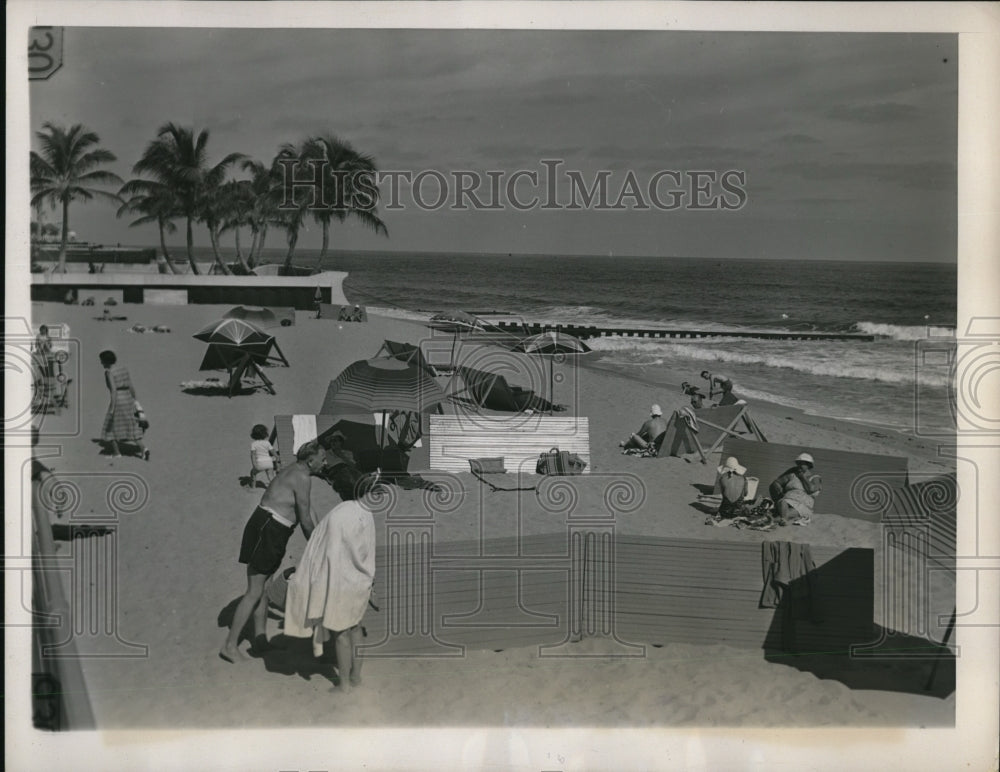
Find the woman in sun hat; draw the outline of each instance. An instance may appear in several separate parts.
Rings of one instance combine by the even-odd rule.
[[[814,458],[807,452],[802,452],[795,460],[795,466],[782,474],[771,483],[769,490],[770,496],[775,503],[776,512],[782,519],[801,520],[807,522],[813,513],[815,496],[821,492],[822,479],[815,469]]]
[[[741,465],[736,457],[728,457],[722,466],[717,467],[719,477],[717,483],[721,491],[722,499],[718,512],[720,517],[730,518],[735,516],[746,499],[748,492],[748,482],[746,476],[747,468]]]

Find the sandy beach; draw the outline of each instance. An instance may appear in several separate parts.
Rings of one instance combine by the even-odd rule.
[[[318,412],[329,384],[350,362],[373,356],[385,339],[418,343],[431,334],[423,325],[373,316],[365,324],[340,324],[298,311],[295,325],[272,330],[292,366],[267,368],[278,394],[262,392],[231,398],[185,394],[179,383],[214,374],[197,372],[205,346],[190,336],[229,307],[124,305],[115,308],[127,321],[100,322],[100,308],[33,303],[33,323],[68,324],[79,345],[68,412],[44,419],[41,446],[59,445],[61,454],[47,462],[59,476],[76,481],[82,494],[70,521],[108,515],[107,480],[124,476],[149,490],[116,514],[117,650],[131,658],[83,659],[84,676],[100,729],[386,726],[662,727],[787,726],[949,726],[954,721],[955,695],[857,688],[766,659],[762,650],[674,643],[645,647],[644,656],[626,659],[608,655],[607,640],[591,636],[577,644],[582,658],[546,659],[533,647],[467,651],[459,660],[377,658],[365,663],[365,683],[347,699],[331,694],[332,663],[328,658],[283,669],[257,659],[234,667],[217,658],[227,618],[245,586],[243,567],[236,561],[243,525],[263,492],[241,489],[238,478],[247,474],[250,429],[256,422],[272,426],[275,415]],[[879,526],[861,520],[821,514],[808,526],[769,533],[706,526],[696,486],[713,483],[718,453],[704,466],[677,458],[645,459],[621,455],[616,442],[637,427],[654,401],[668,413],[684,404],[684,395],[589,367],[560,370],[556,400],[590,421],[591,475],[574,480],[583,507],[600,508],[605,484],[620,472],[641,478],[644,503],[616,520],[617,533],[633,536],[692,538],[757,544],[769,537],[835,548],[864,547],[876,550],[876,587],[879,581]],[[931,442],[858,424],[840,423],[774,405],[753,404],[754,417],[771,442],[908,457],[911,472],[944,473],[950,470]],[[97,352],[112,348],[129,371],[152,426],[146,437],[152,460],[103,455],[97,439],[108,400]],[[511,535],[511,493],[482,494],[479,482],[465,472],[457,476],[462,501],[434,519],[437,543]],[[525,535],[557,532],[566,521],[536,506],[523,511],[519,522]],[[877,666],[885,675],[923,683],[931,667],[926,661]],[[424,492],[394,489],[397,508],[426,508]],[[316,512],[326,512],[338,499],[329,487],[317,481],[313,486]],[[298,530],[290,542],[285,566],[295,565],[306,544]],[[172,332],[138,334],[127,331],[132,324],[168,326]],[[384,513],[375,517],[381,547],[386,533]],[[46,437],[78,422],[76,436]],[[875,622],[882,613],[876,596]],[[678,384],[692,374],[677,373]]]

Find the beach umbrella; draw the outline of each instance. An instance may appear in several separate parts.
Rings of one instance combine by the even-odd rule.
[[[262,307],[244,306],[240,305],[233,308],[224,314],[224,318],[241,319],[252,323],[262,328],[273,327],[279,325],[279,321],[273,311],[267,308]]]
[[[517,343],[513,350],[532,355],[549,356],[550,372],[550,384],[549,399],[550,403],[554,403],[554,355],[574,356],[583,355],[591,352],[590,348],[582,341],[575,337],[557,330],[549,330],[544,332],[524,338]]]
[[[483,329],[483,322],[476,316],[460,310],[454,310],[437,314],[430,319],[428,324],[435,329],[448,332],[460,333]]]
[[[385,437],[386,412],[395,410],[416,413],[430,412],[442,403],[446,398],[442,388],[421,368],[390,357],[356,361],[348,366],[330,385],[321,410],[321,414],[334,415],[355,413],[359,411],[370,413],[382,412],[379,466]]]
[[[192,336],[210,345],[200,369],[215,369],[220,365],[226,368],[230,373],[229,390],[230,397],[242,381],[243,376],[248,370],[255,373],[264,383],[269,392],[275,393],[273,385],[259,366],[272,358],[288,367],[288,362],[273,336],[246,320],[229,318],[214,321]],[[271,356],[272,349],[277,355]]]
[[[463,333],[467,334],[485,329],[482,322],[477,316],[459,310],[438,313],[429,320],[428,324],[432,329],[453,333],[453,339],[451,355],[451,361],[454,365],[455,357],[455,350],[459,336]]]
[[[204,342],[240,346],[250,344],[265,344],[274,337],[251,322],[242,319],[226,318],[212,322],[193,335],[193,337]]]

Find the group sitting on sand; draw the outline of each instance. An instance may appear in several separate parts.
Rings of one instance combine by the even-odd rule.
[[[811,454],[803,452],[796,458],[795,465],[781,474],[769,485],[767,498],[758,494],[756,488],[756,478],[747,478],[748,469],[740,464],[738,458],[730,457],[717,469],[716,489],[722,494],[717,513],[707,520],[706,524],[742,527],[767,531],[779,526],[792,525],[804,526],[810,524],[814,509],[815,497],[821,492],[822,482]]]
[[[218,656],[231,664],[248,659],[239,646],[245,625],[252,620],[251,654],[259,656],[271,648],[266,635],[266,613],[265,586],[284,561],[287,545],[296,526],[300,524],[307,541],[307,548],[288,586],[284,633],[294,637],[312,637],[320,655],[323,642],[333,635],[339,674],[338,688],[344,692],[360,682],[360,661],[353,653],[360,640],[360,623],[374,592],[375,531],[371,513],[363,501],[375,482],[346,461],[342,434],[331,443],[340,447],[336,465],[330,471],[327,454],[316,439],[305,443],[296,451],[296,461],[274,473],[262,498],[245,525],[238,561],[246,566],[247,589],[235,608],[230,629]],[[311,504],[312,478],[327,472],[334,489],[343,501],[319,520]],[[257,471],[268,473],[268,462],[274,459],[257,425],[252,434],[252,479]]]

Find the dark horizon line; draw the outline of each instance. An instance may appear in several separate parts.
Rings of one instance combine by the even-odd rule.
[[[433,257],[454,256],[477,257],[569,257],[585,259],[605,258],[640,259],[669,259],[715,261],[754,261],[771,262],[852,263],[861,262],[879,264],[905,264],[909,263],[924,264],[957,265],[959,259],[945,260],[926,259],[920,260],[888,259],[878,260],[862,258],[833,259],[829,258],[767,258],[747,256],[725,257],[673,255],[593,254],[534,252],[530,253],[514,252],[495,252],[385,249],[377,250],[359,250],[329,249],[326,258],[341,256],[363,256],[372,257],[405,255],[415,257]],[[186,247],[183,245],[171,248],[172,256],[176,262],[186,259]],[[122,244],[122,248],[155,249],[160,252],[160,244]],[[220,252],[235,255],[235,246],[220,246]],[[301,247],[298,252],[317,253],[319,248]],[[195,249],[211,250],[211,245],[195,245]],[[264,247],[269,251],[282,251],[286,247]],[[105,248],[111,245],[102,243]]]

